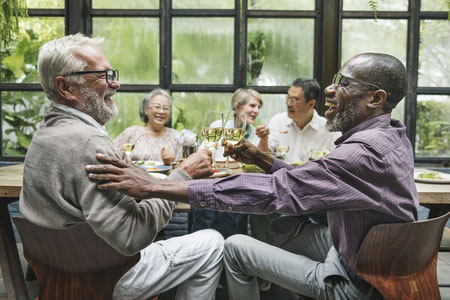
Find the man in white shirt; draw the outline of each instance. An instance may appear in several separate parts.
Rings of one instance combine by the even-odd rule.
[[[263,151],[270,151],[275,152],[278,146],[289,146],[289,150],[286,155],[285,161],[289,163],[318,158],[318,152],[324,150],[328,152],[334,149],[334,142],[341,134],[338,132],[330,132],[326,127],[326,119],[318,115],[314,108],[319,97],[320,87],[318,83],[315,79],[303,78],[296,78],[289,89],[286,100],[287,112],[277,114],[273,116],[268,125],[270,132],[268,139],[268,148],[264,149],[260,147]]]

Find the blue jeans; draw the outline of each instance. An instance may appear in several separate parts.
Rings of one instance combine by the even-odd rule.
[[[211,228],[216,230],[221,233],[225,240],[230,236],[238,233],[238,225],[242,218],[246,217],[246,215],[235,213],[222,212],[205,209],[200,209],[192,208],[193,221],[192,230],[194,232],[199,230]]]

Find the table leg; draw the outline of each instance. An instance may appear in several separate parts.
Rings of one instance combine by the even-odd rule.
[[[0,201],[0,264],[8,298],[9,299],[24,299],[29,300],[21,264],[13,231],[10,219],[8,208],[7,201]]]

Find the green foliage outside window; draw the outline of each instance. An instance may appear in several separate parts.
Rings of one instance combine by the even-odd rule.
[[[1,45],[8,46],[9,42],[12,40],[14,35],[19,35],[19,17],[27,17],[27,11],[26,2],[22,0],[0,0],[0,29]]]
[[[263,32],[258,31],[249,33],[248,52],[248,67],[247,74],[251,78],[247,80],[248,82],[256,78],[258,78],[261,73],[262,68],[265,60],[266,54],[265,36]]]
[[[450,118],[449,120],[450,112],[450,101],[436,101],[432,100],[430,101],[418,101],[417,106],[417,115],[416,152],[416,156],[425,157],[450,157]]]
[[[38,20],[34,18],[23,20],[20,25],[21,29],[19,40],[11,41],[7,47],[1,47],[1,54],[2,59],[1,72],[1,78],[2,82],[18,83],[35,83],[39,82],[37,70],[37,60],[39,49],[45,42],[64,34],[64,22],[62,18],[42,18]],[[3,151],[2,155],[7,156],[25,155],[31,141],[33,133],[37,130],[39,123],[52,104],[45,96],[43,92],[15,92],[9,91],[1,93],[2,113],[2,145]]]

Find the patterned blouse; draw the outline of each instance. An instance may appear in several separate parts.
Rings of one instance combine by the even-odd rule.
[[[124,143],[134,143],[135,146],[133,151],[130,156],[132,160],[143,160],[162,161],[161,154],[161,150],[164,146],[167,149],[171,149],[175,154],[175,161],[181,158],[182,150],[181,135],[175,130],[171,128],[166,128],[163,136],[155,138],[148,135],[143,126],[131,126],[123,131],[114,141],[117,153],[123,153],[121,146]]]

